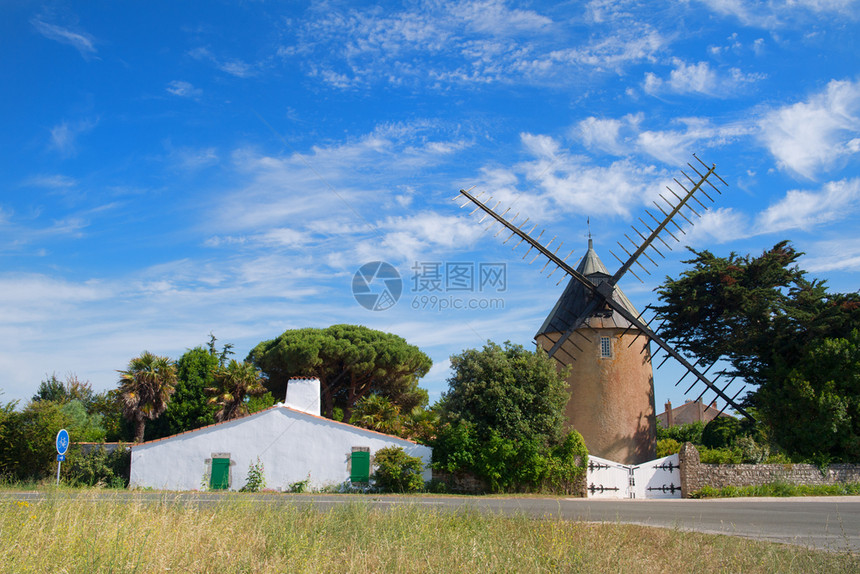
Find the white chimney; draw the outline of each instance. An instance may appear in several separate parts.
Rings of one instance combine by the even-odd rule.
[[[320,382],[318,378],[314,377],[298,377],[289,379],[284,404],[287,407],[314,415],[320,416],[321,412],[320,387]]]

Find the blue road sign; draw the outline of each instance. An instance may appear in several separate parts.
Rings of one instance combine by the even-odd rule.
[[[58,433],[56,439],[56,447],[58,454],[63,455],[67,452],[70,443],[69,434],[66,429],[61,429]]]
[[[58,454],[57,457],[57,461],[60,462],[65,461],[66,457],[64,454]]]

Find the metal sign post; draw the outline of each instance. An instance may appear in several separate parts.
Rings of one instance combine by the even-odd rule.
[[[65,455],[68,449],[70,443],[69,434],[66,429],[61,429],[58,433],[56,439],[57,459],[58,463],[57,472],[57,485],[59,485],[61,464],[64,459],[65,461]]]

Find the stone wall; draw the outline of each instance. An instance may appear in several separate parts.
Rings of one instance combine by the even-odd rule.
[[[679,454],[682,498],[688,498],[693,493],[706,486],[721,488],[725,486],[756,486],[776,482],[781,482],[800,485],[821,485],[860,482],[860,465],[852,464],[832,464],[823,474],[817,466],[809,464],[701,464],[698,450],[689,442],[683,445]]]
[[[460,472],[450,473],[444,470],[432,469],[432,476],[433,480],[443,482],[446,486],[447,492],[458,494],[483,494],[489,491],[487,484],[473,474],[465,472]],[[570,491],[564,494],[583,498],[587,497],[587,472],[582,472],[570,486]]]
[[[488,491],[487,485],[481,480],[471,473],[461,472],[450,473],[444,470],[432,469],[432,476],[433,480],[445,483],[447,492],[459,494],[482,494]]]

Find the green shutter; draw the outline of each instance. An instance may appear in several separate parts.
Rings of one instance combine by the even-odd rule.
[[[351,461],[351,465],[350,482],[368,482],[370,477],[370,453],[365,451],[357,451],[352,452]]]
[[[209,486],[213,490],[223,490],[229,488],[229,476],[230,458],[212,458],[212,466]]]

